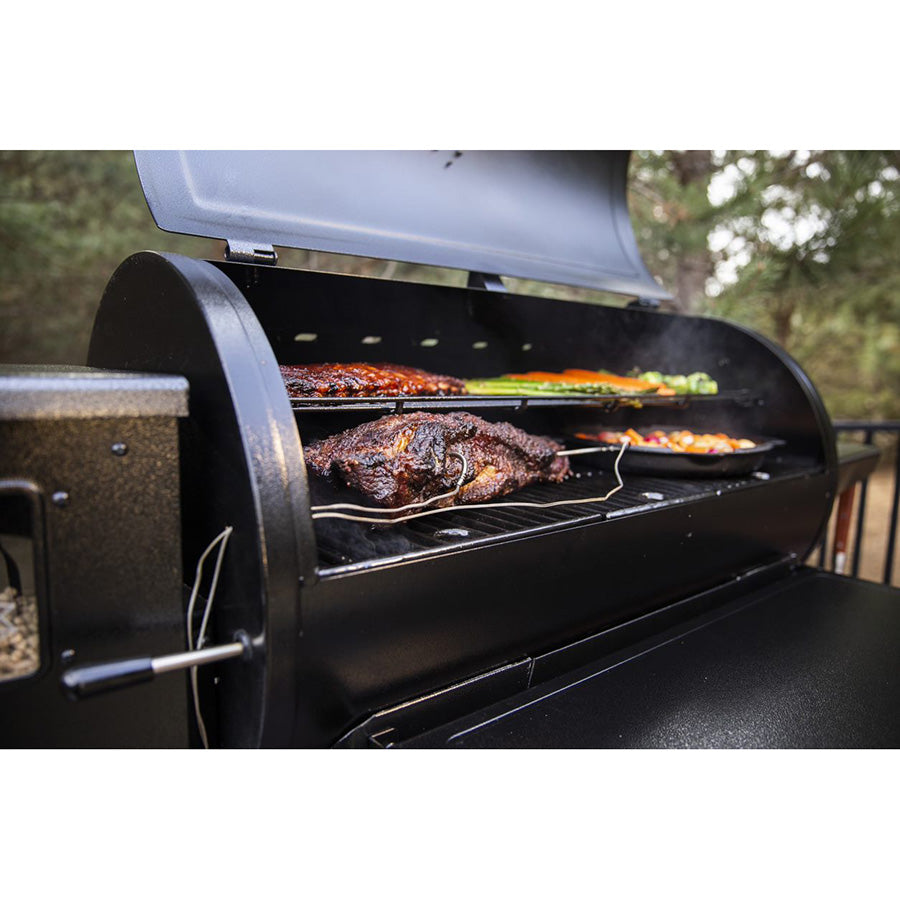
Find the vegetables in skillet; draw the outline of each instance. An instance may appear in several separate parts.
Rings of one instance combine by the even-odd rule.
[[[660,430],[651,431],[645,436],[630,428],[625,431],[603,431],[596,434],[578,433],[576,436],[584,440],[612,443],[623,443],[627,439],[631,446],[638,447],[669,450],[675,452],[700,453],[729,453],[739,450],[753,449],[757,446],[752,440],[731,438],[723,433],[707,434],[694,433],[686,430],[675,430],[668,432]]]

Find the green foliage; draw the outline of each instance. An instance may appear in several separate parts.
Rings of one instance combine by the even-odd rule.
[[[123,151],[72,152],[68,151],[0,151],[0,324],[0,360],[8,362],[84,364],[93,316],[108,278],[123,259],[134,251],[151,248],[204,256],[209,251],[210,241],[162,234],[153,223],[142,194],[131,154]]]
[[[809,372],[835,416],[900,418],[900,154],[896,151],[664,151],[636,151],[631,164],[630,206],[636,235],[648,267],[679,298],[681,309],[738,320],[782,343]],[[221,242],[166,234],[155,227],[144,200],[131,154],[123,151],[0,151],[0,361],[83,364],[94,314],[106,282],[119,263],[132,252],[150,248],[200,257],[221,257]],[[464,272],[300,250],[281,250],[281,265],[400,279],[464,285]],[[594,291],[508,279],[511,291],[592,302],[626,302]]]
[[[742,322],[780,342],[806,368],[835,417],[900,417],[900,253],[900,153],[893,151],[843,151],[756,153],[729,152],[722,160],[722,172],[730,181],[730,195],[718,207],[717,234],[710,239],[714,245],[729,241],[718,254],[717,264],[737,263],[736,270],[717,296],[707,297],[703,310]]]
[[[709,198],[709,185],[717,170],[713,153],[709,151],[635,151],[631,160],[629,202],[635,233],[648,267],[676,297],[676,307],[686,312],[694,312],[704,296],[707,280],[713,275],[713,259],[708,248],[708,235],[722,217]]]

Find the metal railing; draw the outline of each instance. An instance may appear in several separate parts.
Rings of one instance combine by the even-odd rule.
[[[833,423],[838,436],[862,437],[862,444],[870,446],[875,444],[877,435],[890,435],[894,439],[881,453],[889,457],[892,449],[894,454],[892,501],[888,513],[888,525],[884,559],[882,583],[891,584],[895,553],[898,524],[898,509],[900,505],[900,421],[879,422],[842,420]],[[859,497],[855,531],[852,543],[852,556],[848,574],[858,578],[863,551],[864,535],[870,476],[859,482]],[[819,547],[818,554],[818,566],[826,569],[829,528]],[[847,571],[847,567],[840,562],[839,552],[835,546],[831,555],[831,569],[843,573]],[[844,515],[849,519],[852,511],[853,492],[856,485],[848,487],[849,499]],[[838,519],[841,514],[837,504],[832,519]],[[837,557],[840,564],[834,565]]]

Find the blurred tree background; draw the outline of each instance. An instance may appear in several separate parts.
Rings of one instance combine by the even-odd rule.
[[[649,268],[676,296],[681,311],[719,316],[748,325],[784,346],[812,376],[834,418],[900,418],[900,151],[731,151],[638,152],[631,157],[631,205],[637,238]]]
[[[636,151],[631,160],[630,201],[636,236],[648,267],[675,296],[680,311],[721,316],[747,325],[779,342],[803,364],[823,394],[833,417],[900,419],[900,151]],[[167,234],[156,229],[143,198],[131,154],[124,151],[0,151],[0,362],[84,363],[93,315],[108,277],[127,254],[149,248],[201,257],[222,256],[221,242]],[[280,250],[280,264],[392,278],[464,285],[466,273],[315,252]],[[596,292],[508,279],[510,290],[596,302],[625,302]]]

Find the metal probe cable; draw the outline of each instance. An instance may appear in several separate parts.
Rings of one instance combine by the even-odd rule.
[[[364,507],[351,504],[341,504],[313,507],[312,519],[335,518],[372,524],[393,524],[439,513],[478,509],[513,507],[544,508],[567,505],[575,505],[604,502],[624,486],[619,470],[619,463],[624,452],[631,442],[625,437],[614,462],[614,473],[618,484],[602,497],[571,499],[546,502],[516,501],[501,501],[488,503],[470,504],[432,509],[394,518],[382,519],[351,515],[329,511],[338,508],[351,508],[386,515],[409,508],[426,505],[440,498],[437,497],[417,503],[394,509]],[[612,452],[616,448],[608,447],[598,447],[564,451],[558,451],[556,455],[572,455],[591,452]],[[455,496],[461,488],[466,474],[465,460],[463,458],[463,471],[454,491],[449,492],[449,496]],[[439,496],[444,499],[448,494]]]
[[[218,582],[225,550],[233,530],[233,526],[227,526],[218,536],[212,540],[201,556],[196,567],[195,578],[186,614],[187,639],[189,652],[194,650],[193,633],[193,613],[201,582],[204,562],[218,544],[219,550],[217,557],[212,580],[197,639],[197,648],[201,649],[205,640],[207,627]],[[208,738],[204,720],[200,710],[197,676],[197,665],[190,667],[190,679],[195,713],[199,732],[205,749],[209,749]]]

